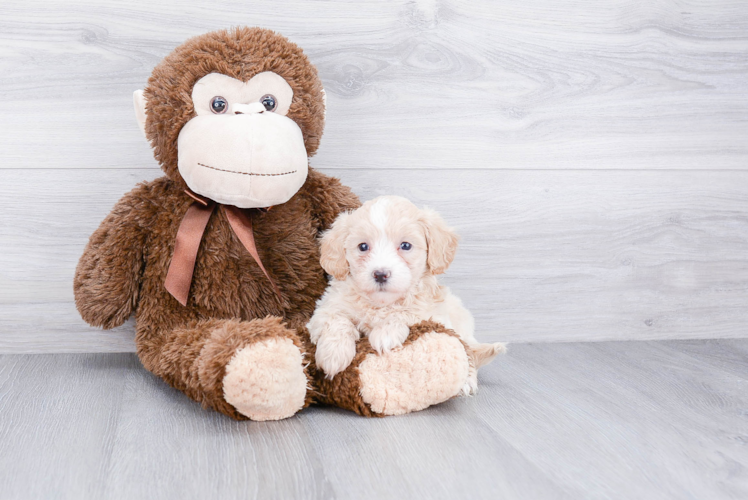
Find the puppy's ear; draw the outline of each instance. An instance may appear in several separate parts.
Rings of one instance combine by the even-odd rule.
[[[425,232],[428,247],[427,262],[428,267],[432,274],[440,274],[444,273],[454,259],[456,252],[459,238],[452,228],[448,227],[445,222],[435,211],[428,209],[423,209],[420,214],[419,220],[423,227]]]
[[[330,229],[323,234],[321,240],[321,257],[320,262],[323,269],[337,280],[344,280],[348,274],[349,270],[349,266],[346,257],[344,244],[348,233],[348,213],[341,213],[337,218]]]

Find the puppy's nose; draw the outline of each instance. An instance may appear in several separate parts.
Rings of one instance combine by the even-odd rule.
[[[376,282],[382,284],[386,282],[391,275],[391,272],[387,270],[376,270],[373,272],[373,276]]]

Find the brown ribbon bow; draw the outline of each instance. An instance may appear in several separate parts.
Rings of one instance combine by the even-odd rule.
[[[208,222],[218,203],[185,190],[187,194],[195,200],[188,209],[183,218],[177,233],[174,252],[167,274],[165,282],[165,287],[170,294],[184,306],[186,306],[193,275],[198,249]],[[230,225],[242,244],[254,259],[269,281],[275,293],[281,298],[281,293],[263,265],[258,254],[253,234],[252,219],[243,209],[229,205],[221,205]]]

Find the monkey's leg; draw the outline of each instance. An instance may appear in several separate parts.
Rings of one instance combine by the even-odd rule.
[[[201,404],[239,420],[276,420],[290,417],[309,404],[311,398],[307,396],[309,381],[306,368],[308,361],[304,346],[295,331],[283,326],[281,318],[269,317],[248,321],[213,319],[191,323],[168,332],[139,332],[137,340],[138,354],[145,367]]]
[[[402,347],[381,355],[377,354],[366,338],[357,342],[357,353],[350,366],[331,380],[326,379],[324,373],[313,364],[310,366],[317,392],[316,397],[320,402],[345,408],[364,416],[379,416],[403,414],[424,409],[429,406],[443,402],[459,394],[467,382],[473,362],[464,344],[454,332],[435,322],[426,321],[411,327],[410,334]],[[314,352],[313,345],[310,349],[312,361]]]

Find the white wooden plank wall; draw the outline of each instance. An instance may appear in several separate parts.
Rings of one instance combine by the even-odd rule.
[[[328,123],[322,146],[312,165],[340,178],[364,198],[386,193],[398,193],[439,210],[462,233],[462,249],[445,279],[475,313],[480,339],[514,341],[745,337],[748,316],[748,7],[744,1],[566,1],[374,2],[240,1],[209,5],[205,2],[87,1],[4,1],[0,6],[0,315],[0,352],[132,351],[132,323],[111,333],[91,329],[80,320],[73,306],[72,275],[87,238],[121,195],[140,181],[156,178],[160,172],[133,119],[131,92],[143,86],[154,65],[187,37],[240,23],[275,28],[302,46],[318,68],[328,93]]]

